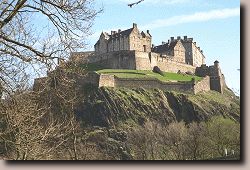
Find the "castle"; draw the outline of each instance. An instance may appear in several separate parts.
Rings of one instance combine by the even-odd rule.
[[[71,62],[78,62],[87,64],[90,63],[99,65],[103,68],[112,69],[148,70],[152,70],[156,66],[161,70],[165,72],[170,72],[196,75],[199,76],[204,77],[202,81],[197,83],[193,81],[184,83],[178,82],[159,82],[156,80],[122,79],[112,75],[104,75],[92,76],[87,83],[97,84],[98,86],[123,87],[131,88],[132,87],[159,88],[171,90],[186,91],[191,91],[192,93],[196,93],[202,91],[214,90],[223,93],[223,88],[226,86],[224,77],[221,71],[218,61],[215,61],[213,66],[207,66],[205,63],[205,57],[202,51],[193,40],[193,38],[189,38],[185,35],[183,39],[179,36],[175,39],[173,36],[166,42],[162,42],[162,44],[157,46],[152,45],[152,36],[148,30],[145,32],[140,32],[136,24],[134,23],[132,28],[122,31],[120,29],[117,31],[111,31],[111,34],[104,32],[102,32],[98,40],[94,46],[95,51],[85,52],[75,52],[71,54],[70,59]]]
[[[193,38],[188,38],[185,35],[183,40],[179,35],[175,40],[173,36],[167,43],[162,41],[162,45],[156,46],[152,45],[152,37],[149,32],[149,29],[145,32],[140,32],[138,28],[137,29],[137,24],[133,23],[133,27],[129,29],[122,31],[120,29],[117,31],[111,31],[111,35],[105,32],[102,32],[99,39],[95,45],[95,54],[98,55],[118,51],[126,51],[124,50],[132,51],[136,51],[148,53],[152,52],[157,53],[162,57],[171,59],[176,62],[188,64],[193,66],[198,67],[205,63],[205,57],[202,50],[196,46],[196,42],[193,42]]]
[[[176,40],[174,37],[158,46],[152,45],[152,37],[149,31],[144,32],[140,32],[136,24],[134,23],[132,28],[122,31],[120,29],[117,31],[111,31],[111,35],[105,32],[102,32],[99,39],[94,46],[95,50],[94,52],[77,52],[71,54],[71,60],[75,61],[79,61],[89,63],[98,63],[108,68],[117,69],[149,70],[152,70],[153,66],[158,66],[162,70],[168,72],[188,72],[195,73],[195,69],[205,64],[205,57],[202,50],[196,44],[193,40],[193,38],[189,38],[185,35],[183,39],[178,36]]]

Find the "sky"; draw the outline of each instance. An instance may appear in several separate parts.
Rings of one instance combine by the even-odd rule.
[[[92,28],[92,35],[88,37],[87,42],[89,44],[86,50],[92,50],[102,31],[110,32],[112,30],[116,30],[120,29],[124,30],[132,27],[133,23],[137,23],[139,30],[144,31],[149,30],[152,36],[152,43],[155,45],[160,45],[162,41],[166,42],[170,37],[185,36],[192,37],[197,44],[203,51],[206,58],[206,65],[213,65],[214,61],[218,60],[223,73],[225,76],[227,85],[232,89],[239,92],[240,90],[240,72],[237,70],[240,69],[240,0],[145,0],[132,8],[128,7],[127,4],[139,1],[137,0],[96,0],[95,3],[96,8],[103,7],[104,12],[98,15]]]

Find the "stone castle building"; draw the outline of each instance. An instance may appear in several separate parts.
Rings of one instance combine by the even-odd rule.
[[[95,45],[95,54],[98,55],[118,51],[134,51],[150,53],[151,52],[155,53],[160,54],[161,57],[170,59],[170,60],[198,67],[205,63],[205,57],[202,50],[196,46],[196,42],[193,41],[193,38],[188,38],[185,35],[183,40],[179,35],[175,40],[173,36],[167,43],[162,41],[162,45],[156,46],[152,45],[152,37],[148,29],[146,32],[142,32],[138,29],[137,24],[133,23],[133,27],[129,29],[122,31],[120,29],[117,31],[111,31],[111,35],[105,32],[102,32],[99,39]]]
[[[152,37],[148,30],[146,32],[140,31],[135,23],[134,23],[132,28],[122,31],[121,30],[113,31],[109,34],[105,32],[102,32],[99,39],[94,47],[96,51],[88,52],[76,52],[71,54],[70,60],[75,62],[88,63],[93,63],[98,65],[105,69],[120,69],[143,70],[151,70],[156,66],[161,70],[165,72],[186,73],[204,77],[209,77],[209,81],[207,81],[203,84],[198,86],[207,87],[203,89],[215,90],[222,93],[223,91],[223,87],[226,86],[223,74],[221,72],[218,60],[211,66],[206,66],[205,61],[205,57],[202,50],[197,45],[193,38],[189,38],[185,35],[182,39],[179,35],[176,39],[172,37],[166,42],[164,42],[160,45],[156,46],[152,45]],[[131,81],[131,80],[122,81],[124,83],[119,83],[121,80],[110,78],[113,79],[112,86],[118,85],[121,86]],[[148,87],[151,82],[145,85],[145,80],[143,80],[142,87]],[[135,85],[137,80],[129,85]],[[164,85],[164,87],[171,87],[168,85]],[[162,85],[157,84],[162,87]]]
[[[175,40],[174,37],[170,37],[172,38],[166,43],[167,42],[162,42],[162,45],[152,47],[152,51],[156,53],[160,53],[163,56],[173,58],[174,61],[183,63],[197,67],[202,66],[200,65],[205,64],[205,57],[202,50],[201,51],[200,47],[197,47],[196,42],[193,41],[193,38],[187,38],[187,36],[184,36],[184,39],[180,39],[182,38],[179,35]]]
[[[117,31],[111,31],[111,34],[105,33],[107,32],[102,32],[99,39],[95,45],[95,54],[99,55],[100,54],[109,53],[107,52],[121,51],[128,50],[132,51],[132,50],[144,52],[151,52],[151,43],[152,37],[149,32],[150,31],[144,32],[140,32],[138,28],[137,29],[137,24],[134,23],[132,28],[122,31],[120,29]]]

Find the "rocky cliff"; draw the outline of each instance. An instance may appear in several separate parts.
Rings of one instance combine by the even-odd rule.
[[[191,95],[174,92],[164,91],[157,89],[147,90],[140,88],[134,89],[118,88],[120,89],[106,88],[99,88],[91,91],[84,100],[77,108],[76,113],[78,118],[86,125],[106,127],[118,126],[124,123],[133,123],[141,125],[148,120],[153,120],[165,125],[177,121],[183,121],[187,123],[195,121],[199,122],[206,120],[211,117],[221,115],[232,119],[238,121],[240,120],[240,102],[239,97],[235,96],[231,90],[225,88],[225,93],[221,94],[215,91],[211,91],[204,93],[199,93],[195,95]]]

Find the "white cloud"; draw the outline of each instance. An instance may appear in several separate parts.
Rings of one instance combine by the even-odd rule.
[[[149,23],[145,25],[139,25],[140,30],[151,30],[175,25],[188,23],[199,22],[203,22],[211,20],[224,19],[232,17],[239,16],[240,14],[240,8],[228,8],[224,9],[214,10],[209,11],[193,13],[194,14],[184,15],[174,16],[169,18],[156,20]],[[90,40],[94,41],[98,39],[102,31],[95,31],[95,33],[90,36],[89,37]],[[112,30],[118,30],[119,27],[117,28],[102,30],[109,33]],[[122,30],[128,29],[126,28],[120,28]],[[129,0],[125,0],[127,1]]]
[[[174,16],[169,18],[156,20],[150,23],[140,27],[142,29],[153,29],[171,26],[180,24],[196,22],[202,22],[211,20],[224,19],[232,17],[239,16],[240,14],[240,8],[225,8],[227,9],[211,10],[212,11],[199,12],[192,14],[188,15],[184,15]]]

